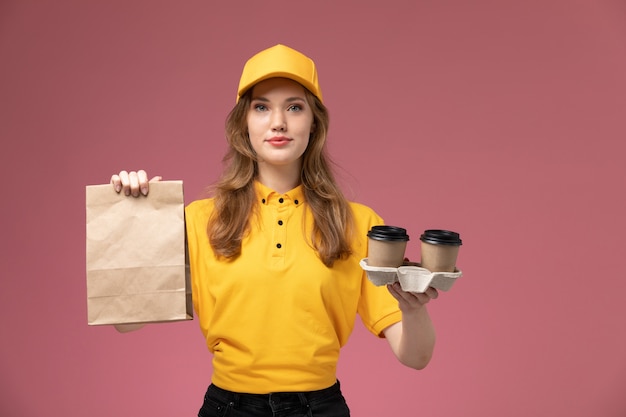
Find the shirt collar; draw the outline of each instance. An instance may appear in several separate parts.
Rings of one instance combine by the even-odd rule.
[[[304,201],[304,187],[300,185],[285,193],[281,194],[255,180],[255,187],[258,199],[261,204],[266,205],[274,203],[283,203],[289,201],[299,207]],[[282,197],[283,201],[279,201]]]

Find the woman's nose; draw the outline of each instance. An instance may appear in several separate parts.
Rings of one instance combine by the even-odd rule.
[[[284,116],[283,114],[279,112],[275,112],[272,118],[272,130],[275,131],[282,131],[286,130],[286,121]]]

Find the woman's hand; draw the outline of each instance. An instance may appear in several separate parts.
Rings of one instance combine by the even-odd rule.
[[[131,195],[135,197],[142,195],[146,196],[149,191],[149,182],[161,181],[163,177],[159,176],[155,176],[149,181],[147,174],[144,170],[139,170],[130,172],[122,171],[118,174],[111,175],[111,183],[117,193],[123,192],[127,196]]]
[[[400,309],[404,312],[408,312],[412,310],[421,308],[422,306],[426,304],[432,299],[436,299],[438,296],[438,292],[435,288],[429,287],[424,293],[416,293],[403,291],[399,282],[396,282],[387,286],[389,291],[399,303]],[[407,258],[404,258],[403,266],[421,266],[420,263],[412,262]]]
[[[438,292],[435,288],[429,287],[424,293],[416,293],[403,291],[399,282],[396,282],[387,286],[389,291],[392,295],[399,303],[400,310],[406,313],[420,309],[431,300],[438,297]]]

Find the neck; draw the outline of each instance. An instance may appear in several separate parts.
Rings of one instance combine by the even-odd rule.
[[[301,180],[301,168],[300,164],[295,164],[287,166],[278,166],[259,163],[258,181],[264,185],[282,194],[294,188],[300,184]]]

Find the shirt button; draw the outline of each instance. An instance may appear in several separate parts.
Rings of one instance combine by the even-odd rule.
[[[262,199],[262,203],[265,204],[266,200],[264,199]]]
[[[299,202],[296,198],[296,200],[294,200],[294,202],[296,205],[300,203]]]
[[[283,203],[284,201],[284,199],[283,198],[279,198],[278,202],[279,200],[279,203]]]
[[[282,246],[279,242],[276,246],[276,247],[280,249]]]
[[[280,220],[277,222],[279,223],[277,224],[282,226],[283,225],[283,221],[281,220]]]

